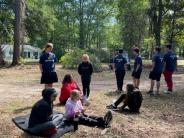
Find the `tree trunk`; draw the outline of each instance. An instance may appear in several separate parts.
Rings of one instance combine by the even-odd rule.
[[[85,42],[84,37],[84,27],[83,14],[83,0],[80,0],[80,15],[79,13],[80,17],[80,29],[79,27],[80,33],[79,31],[80,35],[79,33],[80,38],[79,43],[79,47],[83,49],[84,47],[84,40]]]
[[[15,18],[14,33],[14,44],[13,57],[12,66],[14,66],[20,64],[20,36],[21,30],[20,32],[21,26],[21,0],[16,0],[15,3]]]
[[[4,58],[4,54],[1,47],[0,48],[0,66],[5,64]]]
[[[25,11],[26,5],[25,4],[25,0],[22,0],[21,9],[22,9],[21,18],[21,30],[20,43],[22,46],[21,53],[21,55],[24,59],[24,43],[25,29],[25,21],[24,23],[25,19]]]

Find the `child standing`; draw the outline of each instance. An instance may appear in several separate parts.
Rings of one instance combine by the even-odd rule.
[[[82,63],[79,64],[78,68],[78,72],[81,76],[81,79],[83,87],[83,94],[86,99],[89,97],[90,92],[90,88],[91,76],[93,72],[93,67],[91,63],[90,64],[89,56],[86,54],[85,53],[82,57]]]
[[[150,89],[148,93],[147,91],[147,94],[158,96],[156,95],[159,95],[160,84],[160,80],[163,69],[163,56],[161,54],[161,48],[157,46],[156,48],[155,46],[155,55],[153,56],[152,63],[152,68],[150,72],[149,77],[151,81]],[[157,91],[155,92],[153,92],[154,87],[155,83],[156,80]]]
[[[140,53],[139,48],[138,47],[134,47],[133,50],[133,54],[135,55],[134,68],[132,74],[134,86],[135,88],[139,89],[140,82],[140,78],[142,71],[142,59],[139,53]]]
[[[65,115],[64,115],[67,121],[74,123],[74,121],[76,122],[77,120],[77,124],[80,124],[90,126],[95,126],[104,128],[109,127],[110,123],[112,119],[112,115],[111,111],[108,111],[104,117],[90,116],[84,114],[84,110],[85,111],[80,100],[80,94],[78,90],[73,90],[70,97],[67,101],[65,107]]]
[[[45,47],[40,57],[39,64],[40,62],[40,70],[42,74],[41,80],[41,84],[45,84],[45,88],[53,87],[52,86],[52,84],[59,81],[58,80],[57,74],[55,70],[55,63],[57,59],[56,58],[55,54],[53,53],[52,52],[53,48],[53,44],[51,43],[47,43],[45,46]]]
[[[171,94],[173,91],[173,85],[172,76],[175,70],[176,72],[177,68],[177,57],[175,53],[174,53],[172,49],[172,45],[170,44],[169,44],[165,46],[166,50],[166,54],[164,55],[163,62],[164,62],[163,73],[168,89],[169,90],[164,91],[164,93],[169,94]]]

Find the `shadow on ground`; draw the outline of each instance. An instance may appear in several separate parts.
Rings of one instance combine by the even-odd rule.
[[[32,106],[28,106],[26,107],[20,108],[13,111],[14,114],[20,113],[30,109],[32,108]]]

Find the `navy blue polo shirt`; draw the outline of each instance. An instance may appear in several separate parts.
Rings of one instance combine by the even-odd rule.
[[[51,52],[47,53],[45,52],[41,54],[39,63],[43,65],[42,66],[43,72],[51,72],[55,71],[55,63],[57,60],[56,56],[54,56],[56,55]]]
[[[138,70],[139,71],[137,72],[142,71],[142,59],[140,55],[137,55],[134,62],[134,70],[135,72],[138,65],[139,63],[140,65],[140,66]]]
[[[163,57],[160,53],[156,53],[153,57],[152,62],[156,63],[155,64],[155,68],[154,66],[153,73],[154,71],[157,75],[158,74],[162,73],[163,67]]]
[[[117,54],[119,55],[115,56],[114,61],[116,71],[125,71],[124,65],[127,63],[126,57],[125,59],[122,54]]]
[[[171,72],[175,71],[176,66],[177,58],[174,52],[170,51],[168,52],[164,55],[163,61],[166,63],[166,67],[165,70],[167,71],[171,71]]]

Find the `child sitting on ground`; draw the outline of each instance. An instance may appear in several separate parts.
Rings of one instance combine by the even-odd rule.
[[[67,101],[65,107],[65,115],[66,120],[71,121],[73,124],[75,120],[75,124],[77,119],[77,124],[80,124],[90,126],[95,126],[103,128],[109,127],[112,119],[112,115],[111,111],[108,111],[104,117],[90,116],[84,114],[84,110],[85,111],[83,107],[80,99],[80,95],[78,90],[73,90],[70,97]]]
[[[81,98],[83,95],[83,93],[80,89],[76,82],[73,78],[71,74],[66,74],[64,77],[62,84],[60,95],[59,100],[61,104],[65,104],[68,99],[70,96],[72,90],[77,89],[80,93]]]
[[[120,111],[123,111],[126,106],[130,107],[129,108],[128,111],[131,112],[135,113],[139,113],[139,110],[141,106],[143,98],[142,99],[142,95],[141,93],[138,89],[134,89],[134,86],[131,84],[127,84],[126,88],[127,90],[127,94],[123,94],[112,104],[106,107],[109,109],[117,109],[118,105],[122,102],[124,103],[123,106],[120,107]]]

